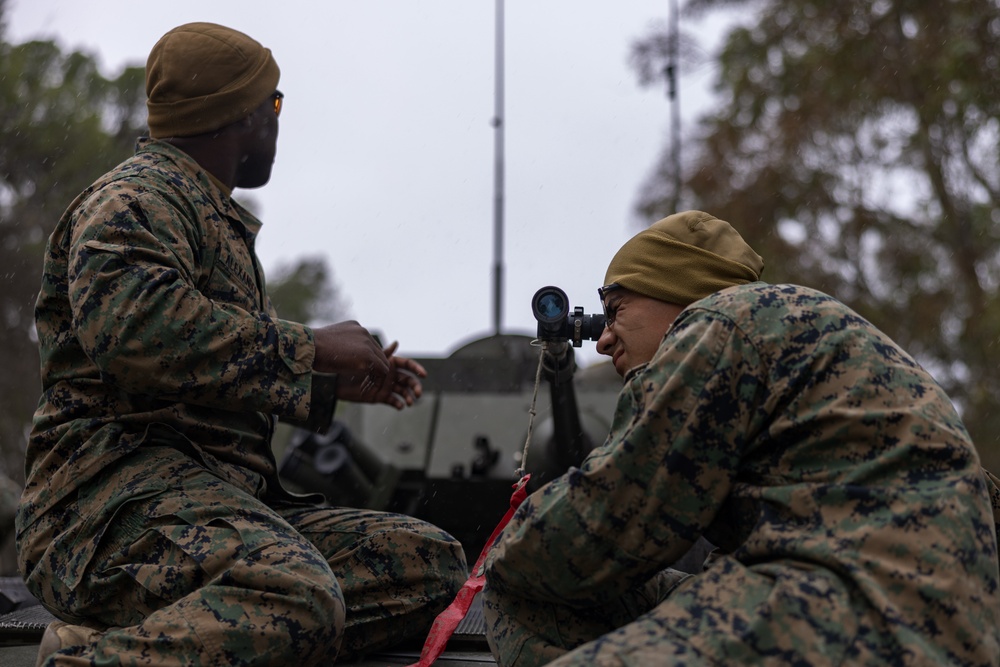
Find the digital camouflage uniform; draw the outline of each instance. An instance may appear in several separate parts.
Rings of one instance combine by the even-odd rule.
[[[281,489],[270,444],[275,417],[316,428],[328,426],[333,415],[336,376],[311,372],[315,346],[310,328],[278,319],[267,298],[253,243],[261,225],[185,153],[164,142],[141,138],[135,155],[98,181],[72,204],[50,239],[35,316],[41,352],[43,390],[27,452],[27,481],[16,522],[20,569],[32,593],[56,615],[74,623],[111,629],[96,646],[74,652],[86,660],[117,657],[138,664],[304,664],[362,653],[425,630],[468,575],[460,544],[444,532],[407,516],[348,509],[324,509]]]
[[[581,465],[529,496],[506,530],[488,563],[486,597],[488,637],[500,665],[602,665],[1000,665],[1000,598],[996,535],[987,487],[976,452],[948,398],[928,374],[888,338],[838,301],[806,288],[757,283],[726,289],[689,306],[674,323],[650,363],[627,374],[608,440]],[[719,547],[701,574],[686,576],[665,568],[702,534]]]

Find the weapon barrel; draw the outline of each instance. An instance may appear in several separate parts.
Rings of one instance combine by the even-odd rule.
[[[566,343],[549,344],[545,354],[543,369],[550,385],[550,391],[553,414],[554,446],[553,456],[557,465],[563,470],[581,463],[594,446],[582,425],[573,382],[573,378],[576,368],[573,348]]]

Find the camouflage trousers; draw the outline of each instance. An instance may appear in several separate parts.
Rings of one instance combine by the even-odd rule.
[[[665,644],[663,630],[656,618],[655,610],[681,582],[694,575],[667,568],[648,582],[609,604],[587,607],[575,607],[499,594],[487,586],[483,594],[488,643],[499,667],[537,667],[548,664],[561,666],[626,665],[630,666],[675,664],[670,659],[670,650],[679,656],[695,657],[692,650],[683,646],[670,647]],[[688,664],[703,664],[696,660]],[[686,664],[682,659],[677,664]]]
[[[572,666],[629,667],[700,667],[737,665],[834,667],[840,665],[992,665],[989,633],[981,647],[970,642],[968,656],[954,656],[935,643],[941,638],[928,631],[916,634],[873,612],[854,588],[826,570],[798,562],[758,563],[751,568],[728,556],[720,556],[703,572],[693,576],[669,569],[612,603],[558,604],[495,591],[487,587],[483,597],[488,641],[500,667]],[[908,645],[900,644],[900,634],[912,639]],[[526,594],[544,594],[542,585]],[[976,627],[979,619],[967,619],[968,627]]]
[[[47,665],[308,665],[355,657],[427,631],[435,616],[447,606],[468,575],[461,545],[442,530],[411,517],[365,510],[319,508],[307,505],[269,504],[214,475],[186,455],[167,447],[144,447],[127,457],[124,465],[103,474],[69,503],[27,528],[18,540],[21,567],[30,590],[52,613],[70,622],[106,630],[95,645],[66,648],[50,657]]]

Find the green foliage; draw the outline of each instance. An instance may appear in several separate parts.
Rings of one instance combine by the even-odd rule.
[[[690,208],[700,208],[734,222],[766,260],[764,279],[807,284],[837,295],[890,334],[930,370],[956,401],[988,467],[1000,468],[1000,346],[1000,96],[999,6],[990,0],[838,0],[690,0],[687,13],[733,8],[749,18],[729,32],[717,60],[717,103],[686,138],[682,193],[672,192],[672,167],[665,158],[644,188],[639,209],[650,221],[671,213],[666,204],[678,197]],[[638,42],[634,54],[638,74],[646,80],[663,69],[662,34]]]
[[[38,41],[17,45],[8,44],[0,32],[0,134],[4,139],[0,144],[0,266],[4,266],[0,289],[0,357],[4,371],[0,376],[0,471],[22,480],[25,436],[40,392],[37,348],[33,336],[33,305],[40,281],[42,257],[46,240],[65,207],[99,175],[130,154],[136,137],[143,131],[145,122],[143,68],[127,68],[113,81],[102,77],[93,57],[79,52],[64,54],[55,43]],[[0,1],[0,31],[4,4]]]
[[[280,264],[268,279],[268,294],[281,319],[304,323],[321,322],[332,323],[343,319],[346,314],[346,308],[333,282],[332,272],[322,256],[302,258],[293,263]]]

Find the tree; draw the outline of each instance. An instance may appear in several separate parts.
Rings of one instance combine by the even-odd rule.
[[[3,342],[0,355],[0,472],[22,481],[25,439],[40,391],[38,355],[33,333],[33,305],[40,283],[44,245],[63,210],[92,180],[131,153],[135,139],[145,128],[144,75],[142,68],[126,68],[116,79],[106,79],[99,72],[94,58],[81,52],[63,53],[55,43],[38,40],[15,46],[6,42],[3,31],[4,0],[0,0],[0,137],[0,265],[4,269],[0,287],[0,329]]]
[[[347,309],[339,292],[333,282],[332,273],[323,257],[317,256],[302,258],[293,263],[286,263],[278,266],[268,278],[268,294],[280,317],[287,320],[307,323],[319,321],[334,322],[344,319]]]
[[[932,372],[958,405],[987,467],[1000,468],[1000,298],[1000,60],[1000,6],[990,0],[783,0],[689,0],[684,11],[695,17],[716,9],[740,10],[748,19],[731,30],[717,59],[716,104],[687,139],[682,194],[672,191],[671,165],[664,159],[645,185],[637,208],[650,220],[673,212],[664,205],[675,197],[735,223],[766,259],[765,279],[810,285],[838,296],[896,339]],[[633,50],[634,64],[646,83],[659,83],[667,55],[663,33],[638,41]]]

